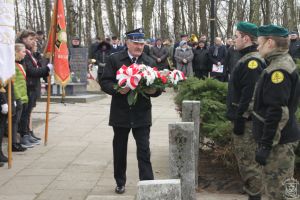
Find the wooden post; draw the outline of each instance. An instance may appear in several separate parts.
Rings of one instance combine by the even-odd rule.
[[[48,136],[49,118],[50,106],[51,88],[51,75],[50,72],[47,80],[48,84],[47,91],[47,97],[46,114],[45,131],[44,144],[46,147],[48,140]],[[53,12],[53,16],[54,20],[52,22],[51,26],[52,36],[51,45],[52,45],[50,61],[51,65],[53,63],[53,59],[55,46],[56,30],[57,18],[57,0],[55,0]]]
[[[11,79],[9,79],[8,84],[8,168],[9,170],[12,166],[12,94]]]
[[[51,75],[49,75],[47,79],[48,84],[47,91],[47,98],[46,113],[45,131],[44,144],[46,147],[48,140],[48,135],[49,119],[50,105],[51,89]]]

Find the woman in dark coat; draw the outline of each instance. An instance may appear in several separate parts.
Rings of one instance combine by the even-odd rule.
[[[193,69],[196,77],[200,79],[203,79],[208,76],[208,71],[209,73],[210,68],[209,64],[208,51],[205,46],[205,42],[204,41],[200,41],[197,47],[193,50],[194,54],[193,63]]]

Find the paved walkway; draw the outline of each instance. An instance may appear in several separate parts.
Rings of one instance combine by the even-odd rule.
[[[41,145],[22,153],[13,153],[13,168],[9,170],[6,168],[0,168],[0,200],[7,200],[104,200],[123,199],[132,200],[136,192],[136,185],[138,181],[138,173],[134,140],[131,134],[129,142],[128,157],[128,161],[126,193],[121,197],[113,192],[115,184],[113,177],[112,148],[112,128],[108,126],[108,122],[110,103],[110,97],[95,102],[84,104],[51,104],[51,109],[49,131],[49,141],[47,146]],[[158,98],[153,98],[153,125],[151,133],[151,139],[152,161],[156,179],[165,179],[169,178],[168,167],[168,124],[180,120],[174,108],[173,97],[171,93],[166,93]],[[197,194],[199,199],[204,200],[242,200],[247,198],[242,196],[228,195],[219,195],[202,192]],[[33,116],[36,119],[45,119],[45,103],[39,103]],[[43,138],[44,128],[43,125],[33,129],[37,134]]]

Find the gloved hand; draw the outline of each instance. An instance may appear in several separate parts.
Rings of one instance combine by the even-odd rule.
[[[53,73],[53,68],[54,68],[52,64],[50,63],[48,63],[47,66],[49,69],[49,74],[52,75]]]
[[[236,135],[243,135],[245,130],[245,119],[243,118],[236,118],[238,119],[234,120],[234,124],[233,133]]]
[[[262,145],[257,149],[255,158],[256,162],[260,164],[261,165],[265,166],[266,164],[267,159],[269,156],[271,151],[271,147],[266,146]]]
[[[8,104],[2,104],[1,107],[1,113],[5,115],[8,113]]]
[[[14,105],[16,108],[17,104],[16,101],[14,101]]]

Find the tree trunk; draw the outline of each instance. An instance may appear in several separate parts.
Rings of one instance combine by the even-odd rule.
[[[200,23],[200,35],[203,34],[207,36],[208,34],[208,26],[206,13],[207,9],[207,0],[199,0],[199,7]]]
[[[39,21],[40,25],[40,31],[41,29],[44,33],[45,31],[44,22],[43,18],[44,20],[42,13],[41,5],[40,0],[37,0],[38,14],[38,20],[41,20]]]
[[[86,0],[86,17],[87,15],[86,24],[86,44],[90,44],[92,41],[91,35],[92,19],[92,7],[91,3],[92,4],[91,0]]]
[[[174,28],[175,40],[178,41],[179,41],[180,35],[180,17],[179,4],[178,0],[173,0],[173,4],[174,16],[173,24]]]
[[[21,30],[20,23],[19,9],[18,6],[19,8],[18,1],[19,0],[15,0],[15,6],[16,14],[16,18],[15,22],[16,32],[19,32]]]
[[[143,16],[143,25],[146,39],[147,38],[151,37],[150,36],[151,30],[150,31],[151,27],[151,19],[153,11],[154,5],[154,0],[143,0],[142,2],[142,6],[143,12],[142,10]]]
[[[288,26],[289,31],[290,30],[294,30],[296,31],[298,30],[297,27],[297,19],[296,6],[294,2],[294,0],[287,0],[288,11],[290,15]]]
[[[113,9],[112,0],[105,0],[107,13],[109,22],[110,30],[113,35],[118,35],[117,27],[116,25],[114,16],[115,14]]]
[[[96,37],[104,39],[104,31],[102,17],[102,0],[93,0],[94,13],[95,19],[94,18],[96,30]]]
[[[160,17],[160,24],[161,38],[164,39],[168,38],[168,27],[166,14],[165,9],[166,4],[166,0],[161,0],[160,9],[161,12]]]
[[[134,29],[133,18],[133,12],[135,4],[135,0],[127,0],[126,7],[126,15],[127,27],[127,31],[132,30]]]
[[[45,8],[45,19],[46,31],[48,34],[50,26],[51,22],[51,11],[52,9],[51,4],[51,0],[45,0],[44,4]]]
[[[226,34],[227,38],[232,37],[233,31],[233,26],[234,20],[233,18],[235,5],[235,1],[233,0],[229,0],[228,5],[228,10],[227,25],[227,29]]]
[[[78,33],[75,35],[78,35],[81,40],[83,40],[84,36],[82,38],[83,28],[83,4],[82,0],[79,0],[77,9],[78,11],[79,22],[78,25]]]
[[[238,21],[244,21],[244,9],[243,11],[244,0],[237,0],[237,10],[236,17]]]
[[[186,23],[184,22],[186,22],[184,9],[184,5],[183,1],[185,0],[181,0],[180,3],[181,10],[181,14],[182,22],[181,21],[182,29],[182,33],[183,31],[185,35],[187,32]]]
[[[249,18],[249,22],[259,25],[260,25],[260,0],[250,0],[250,7]]]
[[[75,6],[74,5],[73,0],[66,0],[67,18],[67,29],[68,41],[70,41],[70,37],[72,37],[76,35],[76,25],[78,22],[78,14],[75,10]]]
[[[261,3],[262,10],[263,14],[263,24],[269,24],[271,23],[270,8],[270,1],[268,0],[262,0]]]
[[[193,33],[197,35],[198,35],[198,23],[197,18],[198,20],[197,12],[198,14],[197,10],[197,6],[198,8],[196,1],[197,0],[192,0],[193,6],[193,24],[194,22]]]
[[[39,19],[38,14],[37,3],[36,1],[38,0],[33,0],[33,16],[34,30],[41,30],[40,27]]]

